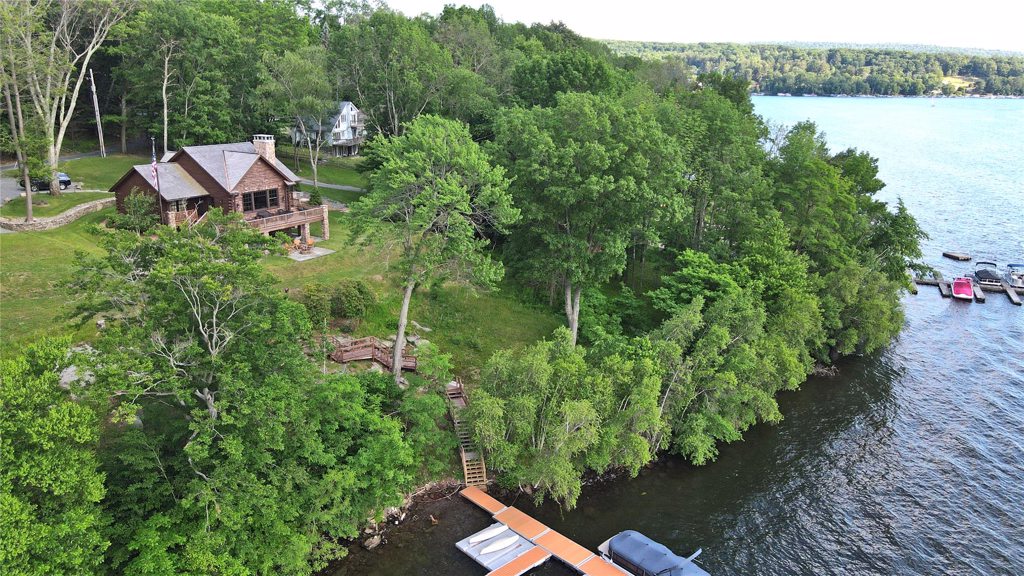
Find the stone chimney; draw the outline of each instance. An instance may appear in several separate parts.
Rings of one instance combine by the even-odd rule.
[[[275,141],[273,135],[261,134],[253,135],[253,144],[257,153],[273,165],[276,161]]]

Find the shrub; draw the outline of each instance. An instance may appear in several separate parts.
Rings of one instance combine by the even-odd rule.
[[[113,215],[109,220],[111,226],[118,229],[133,231],[141,235],[153,228],[159,221],[155,199],[153,196],[144,193],[137,188],[133,188],[123,204],[124,212]]]
[[[352,279],[342,279],[336,286],[330,298],[330,313],[333,318],[363,318],[368,308],[376,303],[375,295],[364,281]]]
[[[322,197],[320,191],[318,187],[314,187],[310,193],[309,204],[316,206],[322,205],[323,203]]]
[[[327,323],[330,317],[332,309],[331,302],[331,297],[326,286],[320,282],[310,282],[305,285],[302,290],[301,302],[306,308],[309,314],[312,325],[315,329],[322,329]]]

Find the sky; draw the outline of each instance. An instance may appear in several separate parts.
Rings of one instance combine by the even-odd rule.
[[[826,42],[872,44],[885,43],[916,44],[1024,52],[1024,0],[858,0],[839,2],[824,0],[764,0],[760,1],[698,0],[657,1],[653,0],[629,0],[617,2],[577,0],[489,0],[490,4],[502,21],[526,23],[560,21],[581,35],[595,39],[640,40],[674,42]],[[483,1],[427,0],[385,0],[390,7],[411,17],[422,13],[439,14],[445,4],[466,4],[477,8]]]

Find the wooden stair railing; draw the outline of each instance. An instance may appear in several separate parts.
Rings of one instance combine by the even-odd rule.
[[[448,384],[446,388],[446,394],[449,404],[449,409],[459,442],[460,459],[463,467],[465,482],[467,486],[475,486],[482,489],[486,489],[487,481],[486,469],[483,457],[479,452],[473,441],[471,432],[460,417],[460,411],[468,404],[468,398],[465,394],[465,390],[461,381],[457,380]]]

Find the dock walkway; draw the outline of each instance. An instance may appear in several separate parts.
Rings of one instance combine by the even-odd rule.
[[[460,494],[489,513],[496,519],[537,547],[501,567],[489,572],[486,576],[518,576],[552,556],[557,558],[581,574],[588,576],[630,576],[626,572],[594,553],[514,507],[506,506],[476,487],[466,487]],[[523,560],[520,564],[519,559],[531,554],[531,559]],[[543,558],[539,563],[536,558]]]

